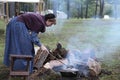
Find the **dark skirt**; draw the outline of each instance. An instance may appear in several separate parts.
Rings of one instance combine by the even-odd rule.
[[[6,38],[5,45],[4,58],[3,63],[7,66],[9,67],[10,65],[10,54],[15,54],[20,55],[18,54],[23,55],[32,55],[34,57],[35,52],[34,50],[34,46],[30,38],[29,32],[26,27],[24,23],[17,21],[17,17],[15,17],[15,18],[11,20],[8,24],[6,28]],[[14,66],[14,70],[24,70],[26,65],[26,61],[18,59],[17,61],[16,59]],[[33,61],[29,62],[31,63],[30,66],[30,72],[32,71],[33,65]]]

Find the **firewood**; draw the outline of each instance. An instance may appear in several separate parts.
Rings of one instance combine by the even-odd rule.
[[[36,56],[35,54],[34,63],[34,67],[37,69],[41,68],[43,65],[43,64],[45,61],[49,53],[46,51],[42,51],[40,48],[37,52]]]

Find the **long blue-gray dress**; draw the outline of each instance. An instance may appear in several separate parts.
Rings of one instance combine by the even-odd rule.
[[[16,54],[20,55],[18,54],[27,55],[32,55],[34,58],[35,53],[34,48],[34,44],[39,45],[37,46],[41,46],[40,42],[37,36],[37,33],[29,31],[26,27],[26,26],[23,22],[17,21],[17,17],[15,17],[15,18],[11,20],[8,24],[6,28],[6,36],[5,47],[4,58],[3,63],[7,66],[9,67],[10,65],[10,54]],[[19,59],[17,61],[16,59],[14,66],[14,70],[24,70],[26,65],[26,61]],[[33,65],[33,61],[31,61],[30,70],[31,73],[32,71]]]

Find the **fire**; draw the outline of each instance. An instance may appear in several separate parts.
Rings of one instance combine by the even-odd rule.
[[[99,74],[101,71],[101,66],[100,62],[96,61],[96,58],[93,50],[89,49],[84,50],[86,51],[81,52],[81,51],[76,49],[72,50],[73,49],[69,50],[63,49],[61,45],[59,43],[57,47],[57,48],[52,51],[50,51],[50,53],[48,57],[47,57],[45,62],[46,62],[48,63],[44,64],[44,67],[48,69],[52,69],[57,72],[61,72],[62,70],[63,74],[65,72],[72,72],[72,73],[76,72],[76,74],[83,75],[86,77],[91,76],[89,75],[94,76],[100,75]],[[65,57],[64,55],[63,53],[65,53]]]

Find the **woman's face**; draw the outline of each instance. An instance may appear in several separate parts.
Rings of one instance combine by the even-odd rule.
[[[54,24],[55,25],[56,24],[56,20],[54,19],[48,19],[46,22],[46,26],[48,27],[53,25]]]

